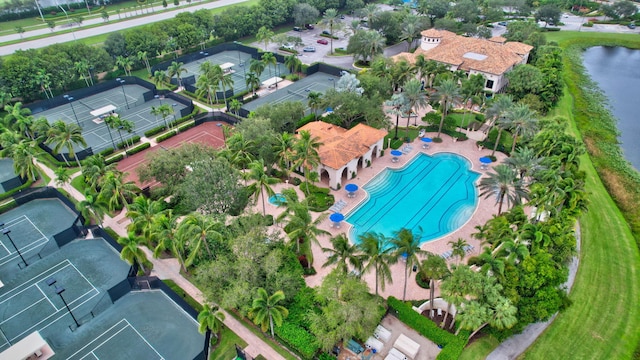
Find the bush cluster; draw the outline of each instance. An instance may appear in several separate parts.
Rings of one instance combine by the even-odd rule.
[[[99,151],[99,155],[103,155],[101,156],[106,157],[114,153],[114,149],[110,147],[106,149],[100,152]]]
[[[124,154],[122,153],[120,153],[116,155],[109,158],[105,160],[105,163],[108,165],[119,161],[123,159],[124,158]]]
[[[132,155],[142,151],[150,147],[151,145],[150,143],[146,143],[146,142],[141,144],[126,151],[127,156],[128,155]]]
[[[305,329],[295,324],[288,322],[284,322],[280,327],[276,328],[276,334],[286,345],[301,355],[302,359],[309,360],[313,358],[313,356],[319,349],[315,342],[314,336]]]
[[[117,149],[123,149],[130,144],[134,144],[140,141],[140,136],[136,135],[131,138],[122,142],[118,143],[116,146]]]
[[[162,135],[157,137],[156,140],[157,142],[161,142],[178,134],[177,133],[175,130],[174,130],[172,130]]]
[[[145,137],[150,137],[159,133],[165,130],[166,129],[165,125],[161,125],[161,126],[156,127],[149,130],[144,133]]]

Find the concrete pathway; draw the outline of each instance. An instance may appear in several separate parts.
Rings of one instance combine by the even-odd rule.
[[[174,18],[178,13],[187,12],[193,12],[200,9],[212,9],[244,2],[249,0],[220,0],[212,2],[196,4],[192,6],[146,16],[142,16],[136,12],[121,13],[121,18],[132,17],[138,15],[137,17],[127,20],[111,23],[105,23],[101,17],[97,18],[89,19],[83,22],[83,26],[103,23],[106,25],[85,29],[81,26],[75,31],[68,33],[56,35],[34,40],[29,40],[18,43],[0,47],[0,56],[8,55],[13,53],[17,50],[22,50],[39,48],[48,46],[55,43],[63,43],[98,35],[117,31],[133,27]],[[28,31],[21,35],[26,38],[51,33],[49,28]],[[19,34],[13,34],[0,37],[0,43],[20,39]],[[116,16],[112,15],[110,19],[116,19]]]
[[[180,274],[180,266],[178,262],[175,258],[160,259],[153,258],[153,252],[146,247],[140,247],[144,252],[153,265],[152,275],[164,280],[168,279],[173,281],[192,297],[201,304],[205,304],[206,302],[202,293],[199,289]],[[224,310],[225,318],[224,324],[241,338],[249,344],[244,350],[249,355],[253,358],[261,355],[270,360],[283,360],[285,359],[270,346],[253,333],[243,324],[225,311]],[[127,225],[131,222],[126,216],[126,209],[124,209],[114,217],[105,216],[103,220],[103,226],[112,228],[119,236],[127,236]],[[46,185],[54,187],[61,188],[68,192],[72,197],[79,201],[85,200],[85,196],[67,182],[60,187],[56,182],[56,177],[54,171],[36,160],[38,167],[52,180]],[[80,171],[72,175],[73,178],[81,175]]]

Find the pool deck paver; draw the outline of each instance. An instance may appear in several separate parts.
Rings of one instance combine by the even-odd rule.
[[[358,170],[358,176],[354,179],[343,179],[342,187],[348,183],[354,183],[360,187],[354,198],[348,198],[346,190],[331,190],[336,202],[342,200],[347,204],[341,212],[346,215],[353,210],[362,202],[366,200],[366,196],[363,186],[386,168],[397,169],[405,165],[420,153],[433,154],[450,152],[463,156],[471,162],[471,170],[482,174],[478,181],[491,171],[492,166],[501,162],[507,157],[503,154],[496,151],[497,162],[492,164],[485,170],[480,170],[479,157],[491,155],[492,149],[479,149],[474,140],[456,141],[450,136],[442,134],[443,143],[432,143],[428,149],[423,149],[421,139],[415,139],[410,145],[412,149],[409,153],[400,156],[398,162],[393,163],[387,149],[384,156],[372,160],[371,167]],[[494,197],[487,199],[480,197],[476,208],[470,219],[461,227],[446,236],[423,243],[421,249],[436,254],[440,254],[452,248],[447,242],[462,238],[475,247],[466,257],[478,255],[481,249],[480,241],[471,236],[476,232],[475,226],[483,225],[496,214],[498,208]],[[331,271],[334,267],[322,267],[328,257],[321,248],[331,248],[330,238],[341,233],[349,234],[351,225],[343,221],[340,228],[333,228],[331,220],[327,219],[318,227],[329,232],[331,236],[319,236],[320,247],[313,243],[312,250],[314,259],[313,263],[317,274],[305,278],[308,286],[312,287],[319,286],[326,275]],[[384,291],[380,290],[379,294],[385,297],[392,296],[401,299],[403,295],[405,263],[399,262],[391,266],[393,282],[386,284]],[[415,273],[411,271],[407,283],[407,299],[428,299],[430,290],[420,288],[415,281]],[[285,210],[267,202],[266,207],[266,213],[277,217]],[[272,187],[277,194],[285,188],[295,188],[301,199],[303,195],[299,188],[289,184],[279,183]],[[375,290],[375,273],[371,272],[363,275],[363,279],[368,283],[371,291]],[[262,204],[259,200],[254,206],[253,210],[262,214]],[[459,264],[459,259],[453,257],[448,260],[449,264]],[[320,186],[328,187],[327,179],[323,178]],[[285,235],[280,227],[274,226],[273,229]],[[318,213],[312,213],[315,220],[321,215]],[[424,135],[434,137],[437,133],[428,133]]]

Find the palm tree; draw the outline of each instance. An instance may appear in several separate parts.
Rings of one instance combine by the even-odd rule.
[[[410,63],[403,59],[391,65],[390,70],[390,78],[394,91],[397,91],[400,87],[404,85],[407,80],[413,75],[414,70]]]
[[[58,166],[54,171],[55,178],[55,182],[58,187],[62,187],[71,180],[71,178],[67,171],[67,168],[60,166]]]
[[[257,74],[253,72],[250,72],[245,75],[245,83],[247,88],[251,87],[254,97],[255,95],[255,91],[260,85],[261,84],[260,79]],[[255,60],[254,58],[252,61]]]
[[[179,88],[182,87],[181,76],[182,73],[187,72],[187,70],[184,66],[184,63],[180,62],[173,61],[169,66],[167,69],[167,73],[170,78],[174,76],[176,76],[177,83]]]
[[[91,86],[93,85],[93,80],[89,71],[89,64],[86,60],[82,60],[74,63],[75,70],[76,70],[79,76],[79,78],[84,80],[87,87],[89,87],[90,85],[89,80],[91,80]]]
[[[545,169],[546,168],[543,164],[545,157],[538,157],[533,149],[528,147],[523,148],[519,148],[516,152],[512,153],[510,157],[505,160],[505,164],[509,165],[516,171],[523,182],[530,182],[532,178],[537,172]]]
[[[414,15],[407,15],[403,23],[401,31],[400,40],[402,41],[406,40],[408,44],[407,51],[411,51],[411,48],[415,40],[420,37],[420,32],[423,28],[421,26],[421,22],[419,17]]]
[[[87,144],[82,134],[82,128],[75,124],[71,123],[68,124],[61,120],[58,120],[52,124],[50,131],[49,137],[46,143],[50,144],[54,144],[53,151],[55,154],[59,154],[63,148],[67,148],[67,153],[70,158],[75,158],[79,167],[82,168],[80,161],[75,155],[74,145],[80,145],[86,148]],[[70,165],[64,152],[62,155],[67,165]]]
[[[142,62],[145,66],[147,70],[149,75],[151,75],[151,68],[146,51],[138,51],[137,55],[137,59]]]
[[[211,237],[219,239],[223,236],[215,229],[219,224],[210,217],[196,212],[193,212],[185,217],[185,218],[181,224],[190,226],[189,231],[196,236],[198,240],[193,247],[192,253],[196,255],[203,244],[210,260],[213,258],[213,254],[209,246],[207,238]],[[192,263],[192,260],[187,262]]]
[[[127,262],[131,265],[135,265],[136,264],[140,265],[142,272],[146,273],[145,269],[145,265],[149,262],[144,252],[140,247],[142,240],[140,237],[136,236],[134,232],[129,232],[127,237],[119,237],[117,241],[122,247],[120,254],[121,258]]]
[[[514,153],[518,136],[530,136],[534,134],[537,128],[537,120],[535,117],[535,111],[531,110],[527,104],[516,104],[507,112],[506,116],[509,120],[513,134],[513,139],[511,153]]]
[[[410,111],[407,123],[407,137],[408,135],[408,131],[411,111],[416,114],[416,120],[413,125],[417,125],[418,111],[420,109],[426,108],[428,105],[428,98],[426,92],[423,91],[421,82],[416,79],[412,79],[405,84],[403,93],[407,100]]]
[[[47,99],[52,98],[53,96],[50,86],[51,84],[51,74],[42,69],[38,69],[34,75],[34,81],[39,85],[41,89],[44,93]]]
[[[157,259],[165,250],[170,250],[174,256],[178,259],[182,267],[184,268],[184,263],[182,255],[182,249],[180,246],[176,246],[176,234],[178,226],[178,217],[175,216],[172,209],[168,209],[167,211],[154,218],[153,223],[152,240],[155,241],[156,245],[153,256]]]
[[[4,125],[8,128],[12,128],[24,133],[26,137],[32,138],[31,134],[26,130],[28,127],[23,126],[32,123],[31,109],[27,108],[23,108],[21,102],[17,102],[12,105],[5,105],[4,109],[7,114],[2,121],[7,125]]]
[[[232,87],[234,83],[232,76],[226,76],[226,75],[219,65],[214,65],[214,69],[211,74],[211,80],[213,80],[215,84],[219,84],[222,88],[224,101],[226,107],[227,103],[226,96],[226,91],[227,87]]]
[[[463,329],[475,329],[480,328],[485,321],[487,321],[489,315],[488,313],[488,309],[477,301],[470,301],[464,303],[464,307],[457,316],[459,323],[459,327],[455,334],[458,335],[459,331]]]
[[[87,224],[94,220],[97,222],[100,227],[102,227],[103,219],[106,214],[108,210],[107,204],[103,201],[94,193],[88,190],[84,194],[85,199],[81,201],[76,204],[76,208],[80,213],[85,220],[85,224]]]
[[[97,190],[99,184],[103,176],[109,171],[115,169],[115,163],[108,165],[105,162],[104,156],[100,154],[96,154],[85,159],[85,165],[82,170],[82,175],[85,181],[89,188],[93,190]]]
[[[452,252],[453,256],[458,256],[459,259],[458,264],[465,257],[468,244],[466,240],[462,238],[459,238],[455,241],[449,241],[448,243],[452,248]]]
[[[504,259],[495,252],[489,247],[485,246],[482,253],[478,257],[478,264],[480,267],[480,272],[498,278],[502,278],[504,275],[505,264]]]
[[[280,290],[269,296],[264,288],[258,288],[257,292],[257,296],[253,301],[251,310],[249,311],[249,315],[253,320],[255,324],[260,325],[263,332],[266,332],[269,327],[270,329],[272,338],[275,338],[274,330],[274,326],[281,326],[284,318],[288,317],[288,310],[283,306],[277,303],[284,301],[285,297],[284,292]]]
[[[363,255],[363,260],[366,264],[363,269],[364,274],[368,272],[372,269],[375,271],[376,295],[378,295],[378,285],[384,291],[387,282],[392,283],[393,279],[389,265],[393,263],[397,260],[392,253],[394,250],[389,241],[383,234],[372,232],[367,232],[358,236],[360,241],[358,246]]]
[[[249,68],[251,73],[253,73],[259,78],[264,71],[266,67],[266,65],[264,61],[257,59],[251,59]]]
[[[298,255],[300,252],[300,243],[308,241],[318,244],[318,237],[321,235],[328,235],[330,233],[317,227],[327,218],[327,214],[322,214],[314,220],[309,210],[308,210],[306,201],[292,206],[291,210],[292,212],[286,215],[288,218],[288,223],[285,227],[285,231],[292,242],[295,242]],[[309,267],[311,267],[311,262],[309,259]]]
[[[498,204],[499,204],[498,215],[501,214],[503,203],[506,199],[507,207],[520,204],[522,199],[528,199],[528,192],[523,188],[521,180],[517,179],[517,175],[513,169],[507,165],[501,164],[494,167],[494,172],[489,173],[489,176],[481,179],[479,187],[481,190],[480,196],[485,196],[485,198],[495,196]]]
[[[160,70],[156,70],[151,77],[152,80],[156,87],[158,87],[165,82],[166,78],[166,74],[162,71]]]
[[[365,5],[365,7],[361,9],[361,16],[370,22],[374,21],[378,16],[380,14],[380,10],[377,5],[378,4],[372,3]]]
[[[460,97],[459,92],[460,90],[457,83],[452,79],[446,79],[437,86],[435,86],[436,91],[435,95],[438,99],[441,105],[440,109],[442,113],[441,119],[437,136],[438,139],[441,133],[445,118],[446,118],[448,110]]]
[[[305,178],[308,179],[310,171],[318,167],[320,163],[320,157],[318,153],[318,150],[322,144],[317,137],[312,137],[311,132],[302,130],[304,131],[300,131],[298,140],[294,144],[294,168],[303,168]],[[308,183],[306,186],[306,192],[309,193]]]
[[[229,110],[237,116],[239,116],[239,110],[240,110],[242,106],[242,102],[241,102],[237,99],[231,99],[233,100],[229,101]]]
[[[326,10],[320,22],[320,25],[325,28],[328,27],[331,36],[330,39],[330,54],[334,53],[333,52],[333,46],[334,26],[338,26],[336,25],[339,24],[338,17],[338,13],[336,9],[331,8]]]
[[[265,168],[264,159],[252,161],[248,166],[249,170],[246,177],[254,182],[249,187],[249,192],[254,196],[254,200],[256,203],[260,196],[262,199],[263,215],[266,215],[266,208],[265,191],[268,196],[272,196],[275,192],[271,187],[271,185],[281,182],[278,178],[270,177],[267,173]]]
[[[312,91],[308,93],[308,106],[310,107],[314,114],[314,119],[317,119],[317,109],[319,109],[321,105],[322,95],[322,94],[323,93]]]
[[[170,105],[165,103],[159,106],[152,106],[151,109],[150,113],[155,116],[161,116],[165,125],[167,130],[170,128],[169,124],[167,123],[166,118],[173,113],[173,109]]]
[[[132,181],[126,182],[124,178],[124,173],[114,170],[106,173],[99,184],[100,190],[101,188],[99,195],[100,199],[106,201],[111,211],[121,207],[128,205],[128,199],[132,199],[138,190],[135,184]]]
[[[385,101],[384,105],[388,107],[387,113],[396,116],[396,122],[394,140],[398,139],[398,135],[399,117],[405,114],[410,111],[409,101],[403,92],[398,94],[393,94],[390,100]]]
[[[154,218],[159,214],[163,213],[165,209],[162,201],[155,201],[143,196],[137,196],[127,207],[127,217],[132,220],[128,227],[128,230],[142,235],[148,244],[151,239],[152,226]]]
[[[205,305],[202,309],[198,315],[197,320],[199,324],[199,332],[205,334],[208,330],[215,334],[216,338],[219,338],[219,334],[222,329],[224,325],[223,322],[225,319],[224,313],[220,310],[218,306],[214,305],[213,306]]]
[[[131,58],[122,56],[117,56],[115,63],[117,68],[115,69],[120,68],[124,70],[126,76],[131,76],[131,70],[133,65],[133,61]]]
[[[494,147],[491,156],[493,157],[498,146],[500,141],[501,135],[503,130],[509,127],[509,121],[506,117],[507,112],[514,106],[513,101],[510,95],[499,94],[492,101],[490,106],[487,110],[485,115],[493,120],[491,124],[498,127],[498,133]]]
[[[429,278],[430,284],[430,307],[433,311],[433,306],[435,295],[436,282],[442,279],[449,274],[449,270],[445,259],[438,255],[432,254],[427,254],[427,257],[422,262],[420,266],[420,272]]]
[[[378,55],[383,53],[384,48],[386,44],[386,39],[380,32],[371,30],[372,31],[366,31],[362,33],[362,39],[363,61],[367,61],[368,58],[371,62]]]
[[[285,62],[284,63],[287,68],[291,73],[295,73],[300,71],[302,67],[302,63],[300,59],[299,59],[297,55],[290,55],[285,58]]]
[[[321,266],[325,267],[337,264],[337,268],[343,273],[347,275],[349,266],[350,265],[359,273],[362,269],[362,255],[358,255],[358,247],[355,245],[350,243],[345,234],[342,233],[330,239],[333,248],[322,248],[322,251],[330,254],[326,262]]]
[[[214,102],[217,102],[217,96],[218,84],[213,82],[209,77],[203,75],[197,78],[196,85],[196,90],[195,94],[199,97],[206,97],[209,103],[209,105],[213,106]]]
[[[273,31],[269,30],[266,26],[261,26],[258,30],[256,34],[256,39],[260,42],[264,42],[265,46],[264,50],[265,52],[267,51],[268,43],[270,42],[274,35]]]
[[[16,143],[12,143],[8,146],[3,143],[3,149],[0,153],[3,157],[10,157],[13,161],[14,172],[22,178],[33,181],[37,180],[39,169],[33,160],[38,157],[37,143],[34,141],[23,139]]]
[[[422,254],[426,254],[428,253],[420,248],[420,236],[415,236],[411,230],[404,228],[395,232],[392,241],[395,248],[395,255],[397,259],[403,258],[405,262],[405,273],[403,297],[403,302],[406,297],[407,278],[408,279],[410,269],[415,265],[419,265],[418,255]]]
[[[274,69],[274,73],[276,70],[277,60],[274,55],[275,54],[271,53],[267,52],[268,53],[263,53],[261,59],[263,63],[267,66],[272,65]],[[269,67],[269,76],[272,77],[271,67],[270,69]],[[276,83],[276,89],[277,87],[277,81]]]

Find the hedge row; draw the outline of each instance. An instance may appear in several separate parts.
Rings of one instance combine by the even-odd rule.
[[[110,147],[106,149],[100,152],[99,151],[99,155],[103,155],[101,156],[106,157],[114,153],[114,149]]]
[[[178,131],[184,131],[189,129],[193,127],[195,127],[195,122],[191,122],[191,123],[186,124],[179,127],[178,126]]]
[[[468,332],[463,332],[460,336],[456,336],[442,329],[436,324],[430,320],[413,310],[411,306],[393,297],[389,297],[387,301],[388,305],[394,311],[399,320],[442,347],[442,350],[437,357],[437,359],[444,360],[453,360],[459,358],[468,340]]]
[[[150,137],[159,133],[165,130],[166,128],[165,124],[160,126],[156,127],[149,130],[144,133],[145,137]]]
[[[305,116],[298,121],[297,124],[297,128],[301,128],[303,126],[315,120],[315,114],[310,114],[306,116]]]
[[[0,205],[0,213],[3,213],[14,208],[18,206],[17,202],[13,199],[11,199],[11,200],[4,204]]]
[[[128,155],[132,155],[142,151],[150,147],[151,145],[150,143],[146,142],[141,144],[126,151],[127,156]]]
[[[313,335],[303,328],[295,324],[286,322],[276,329],[276,334],[285,344],[300,354],[303,360],[310,360],[319,349]]]
[[[28,181],[21,185],[4,193],[0,194],[0,200],[3,200],[22,190],[30,187],[33,183],[32,181],[28,180]]]
[[[131,138],[128,139],[123,142],[118,143],[116,146],[117,149],[123,149],[131,144],[134,144],[140,141],[140,136],[136,135]]]
[[[105,160],[105,163],[108,165],[119,161],[123,159],[124,158],[124,154],[122,153],[120,153],[116,155],[109,158]]]
[[[157,137],[156,140],[157,142],[161,142],[178,134],[177,133],[175,130],[174,130],[172,130],[162,135]]]

